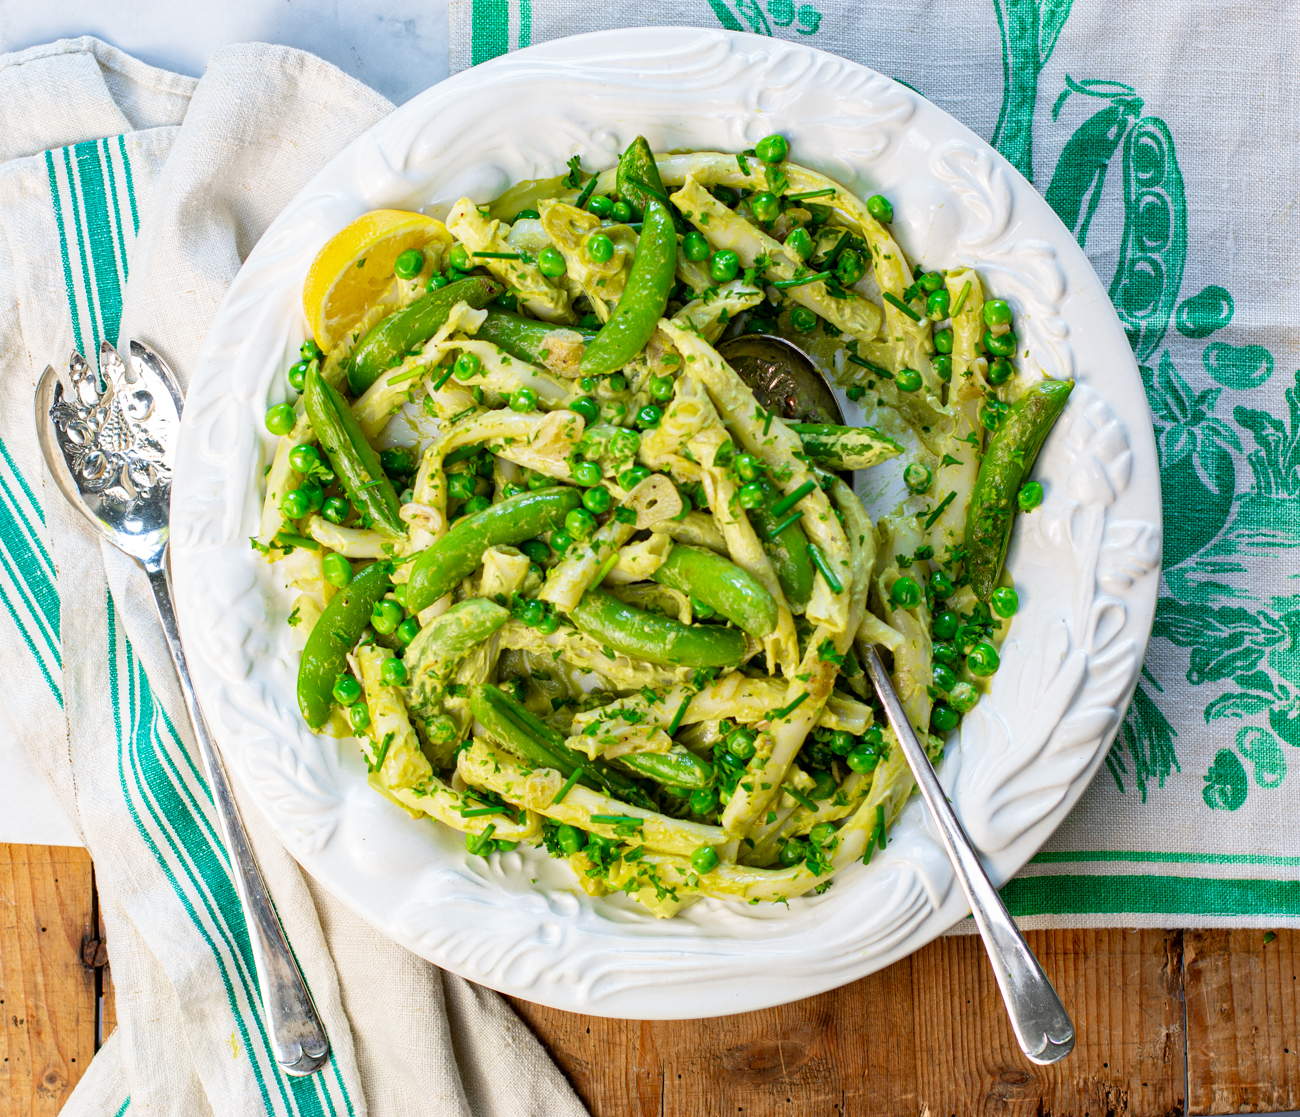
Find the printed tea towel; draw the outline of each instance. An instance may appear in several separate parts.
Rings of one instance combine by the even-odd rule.
[[[634,7],[556,0],[451,0],[451,71],[560,36],[631,25],[694,25],[782,37],[848,57],[908,84],[990,141],[1047,199],[1087,251],[1130,337],[1147,389],[1159,446],[1164,509],[1164,571],[1153,637],[1136,695],[1107,763],[1061,830],[1003,893],[1027,926],[1300,925],[1300,857],[1290,821],[1300,814],[1300,455],[1300,342],[1292,325],[1300,292],[1295,206],[1300,187],[1297,86],[1300,7],[1163,0],[982,0],[960,5],[907,0],[651,0]]]
[[[270,221],[325,161],[392,108],[386,100],[310,54],[252,44],[217,51],[200,81],[159,71],[87,37],[0,57],[0,589],[0,658],[5,668],[4,710],[93,854],[116,991],[118,1024],[62,1112],[112,1117],[139,1112],[179,1116],[434,1114],[450,1117],[580,1117],[586,1112],[540,1045],[499,996],[432,967],[385,938],[305,878],[251,804],[242,811],[278,911],[332,1041],[332,1055],[324,1071],[302,1079],[285,1077],[274,1060],[256,987],[248,938],[191,736],[149,595],[132,563],[100,543],[47,479],[35,439],[32,398],[36,376],[76,348],[94,361],[101,341],[143,340],[162,352],[184,382],[227,285]],[[35,1073],[68,1077],[81,1068],[54,1066]]]

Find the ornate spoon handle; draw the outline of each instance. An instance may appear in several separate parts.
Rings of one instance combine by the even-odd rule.
[[[325,1064],[330,1045],[311,997],[292,954],[256,862],[236,804],[228,774],[210,736],[190,676],[181,642],[164,558],[161,568],[147,567],[159,617],[198,744],[213,797],[223,841],[230,854],[237,889],[250,937],[261,997],[277,1060],[287,1074],[299,1076],[311,1074]]]
[[[867,670],[928,807],[938,826],[940,835],[986,947],[1018,1043],[1030,1061],[1044,1066],[1062,1060],[1074,1049],[1073,1024],[1057,994],[990,881],[977,854],[963,830],[909,721],[876,649],[872,647],[866,660]]]

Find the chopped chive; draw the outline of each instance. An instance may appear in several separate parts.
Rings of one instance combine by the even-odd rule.
[[[840,255],[847,247],[851,239],[852,235],[847,229],[839,240],[826,261],[825,266],[828,270],[833,271]]]
[[[449,364],[446,371],[433,386],[433,391],[439,391],[447,382],[452,375],[454,368],[454,364]]]
[[[667,204],[668,200],[667,195],[644,181],[638,177],[629,175],[628,180],[655,198]]]
[[[885,808],[882,802],[877,805],[877,821],[876,830],[878,834],[878,845],[881,850],[886,849],[886,839]]]
[[[750,177],[751,173],[746,159],[744,153],[738,153],[736,156],[736,160],[739,168],[745,176]]]
[[[785,786],[782,790],[807,810],[815,813],[818,809],[817,803],[804,793],[790,786]]]
[[[575,201],[576,208],[584,210],[594,191],[599,176],[594,173],[584,188],[582,192]]]
[[[484,251],[476,251],[470,254],[477,258],[500,259],[509,259],[522,260],[526,257],[520,253],[508,253]]]
[[[444,467],[454,464],[472,457],[479,453],[481,449],[480,445],[476,444],[469,444],[450,451],[442,461]]]
[[[388,386],[399,384],[418,377],[424,374],[428,371],[426,366],[420,365],[415,365],[398,375],[390,375],[387,381]]]
[[[768,436],[773,418],[773,413],[769,410],[765,416],[763,432],[764,436]]]
[[[682,701],[674,715],[667,729],[668,736],[672,736],[678,730],[688,707],[693,696],[688,695]]]
[[[957,495],[955,491],[950,491],[947,495],[933,511],[929,515],[924,522],[925,529],[928,530]]]
[[[914,321],[920,322],[920,315],[901,300],[890,292],[883,292],[883,298],[892,305],[904,313]]]
[[[964,285],[955,304],[950,311],[950,317],[955,319],[963,307],[971,291],[972,287],[971,281],[967,280]]]
[[[504,813],[501,808],[493,806],[469,809],[459,808],[459,814],[464,818],[469,818],[495,814],[500,814]]]
[[[857,355],[846,351],[845,355],[847,360],[874,373],[882,378],[891,380],[894,378],[892,372]]]
[[[390,746],[395,735],[394,732],[389,732],[385,736],[376,755],[373,768],[377,771],[381,768],[383,764]]]
[[[810,696],[806,690],[790,703],[786,706],[769,712],[768,717],[769,721],[776,721],[786,717],[796,709]]]
[[[282,547],[300,547],[310,550],[319,550],[319,544],[315,540],[293,533],[285,531],[279,531],[274,538],[274,542]]]
[[[776,281],[771,284],[774,288],[782,290],[805,285],[826,279],[832,275],[833,271],[829,270],[798,278]]]
[[[809,548],[814,564],[822,574],[833,593],[843,592],[843,587],[819,549],[815,544],[810,543]]]
[[[791,509],[799,502],[816,489],[815,481],[807,480],[800,487],[784,497],[771,508],[771,515],[778,517],[783,515]]]
[[[836,190],[833,186],[816,190],[784,195],[787,200],[795,201],[818,197],[835,195]]]
[[[591,822],[616,825],[620,824],[633,825],[639,827],[643,825],[644,820],[633,816],[623,815],[596,815],[594,814],[589,817]]]
[[[579,766],[570,776],[561,788],[553,800],[551,805],[553,806],[563,801],[571,789],[575,786],[585,773],[585,769]]]
[[[779,535],[786,529],[797,522],[805,514],[800,510],[795,512],[785,520],[775,527],[772,532],[773,535]]]

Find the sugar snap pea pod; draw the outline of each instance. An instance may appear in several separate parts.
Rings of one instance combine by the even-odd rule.
[[[652,197],[664,203],[667,196],[654,156],[645,137],[638,136],[623,153],[618,164],[616,181],[619,197],[630,204],[639,213],[645,213]]]
[[[764,477],[760,482],[764,487],[766,499],[761,506],[748,510],[749,519],[773,566],[782,589],[790,605],[798,612],[805,608],[812,595],[815,571],[808,540],[798,521],[790,522],[788,515],[777,517],[769,509],[780,499],[781,493]]]
[[[709,549],[676,545],[651,577],[655,581],[688,594],[716,611],[737,626],[760,640],[774,632],[778,622],[778,605],[755,576]]]
[[[584,344],[588,344],[599,334],[597,329],[558,326],[504,311],[489,310],[486,318],[476,331],[475,338],[490,341],[512,356],[535,365],[547,366],[547,358],[557,334],[578,335]]]
[[[484,552],[491,546],[517,544],[560,526],[568,512],[578,507],[581,501],[579,490],[565,486],[523,493],[456,521],[449,532],[424,551],[412,568],[406,591],[407,608],[418,613],[447,593],[480,564]]]
[[[814,424],[792,423],[791,428],[799,435],[806,453],[819,465],[831,470],[849,470],[864,469],[902,453],[903,447],[893,439],[872,427],[857,428],[828,424]]]
[[[691,667],[738,667],[745,651],[745,637],[739,629],[718,626],[686,625],[665,616],[652,614],[628,605],[600,589],[589,589],[572,614],[573,621],[580,630],[597,641],[627,655],[662,664],[679,664]]]
[[[1031,470],[1043,442],[1066,403],[1073,387],[1073,381],[1042,380],[1033,385],[1015,402],[990,440],[977,477],[966,525],[966,569],[972,588],[980,600],[988,601],[998,582],[1008,547],[1019,490]]]
[[[481,684],[471,692],[471,711],[493,741],[535,767],[550,767],[569,777],[581,767],[583,773],[578,782],[638,806],[648,807],[650,803],[645,793],[626,777],[610,770],[603,761],[591,759],[569,748],[562,737],[519,703],[492,684]]]
[[[332,689],[338,676],[347,671],[347,656],[370,621],[372,609],[391,586],[391,565],[386,562],[377,562],[366,567],[354,576],[348,587],[336,595],[326,607],[309,635],[302,653],[297,683],[298,704],[309,727],[318,728],[328,719],[333,702]]]
[[[595,339],[587,347],[579,367],[583,375],[599,376],[611,373],[625,365],[642,350],[653,334],[666,308],[669,294],[674,286],[677,242],[669,207],[650,197],[634,261],[618,305]]]
[[[613,763],[624,767],[638,775],[665,785],[695,790],[712,786],[714,778],[713,766],[683,746],[674,746],[668,753],[642,753],[620,756]]]
[[[395,366],[414,348],[424,343],[445,323],[452,308],[462,301],[475,308],[483,308],[504,289],[500,284],[486,277],[471,277],[435,290],[379,322],[361,340],[348,363],[347,374],[350,393],[356,398],[369,388],[383,371]]]
[[[379,455],[366,439],[359,422],[344,397],[325,381],[313,364],[307,371],[304,387],[303,402],[314,431],[354,506],[371,519],[376,530],[393,537],[402,537],[406,530],[399,516],[400,503],[394,487],[381,466]]]
[[[1123,157],[1125,220],[1118,265],[1109,293],[1139,363],[1144,362],[1156,351],[1167,330],[1180,289],[1187,252],[1187,215],[1182,179],[1169,127],[1158,117],[1143,117],[1126,137]]]

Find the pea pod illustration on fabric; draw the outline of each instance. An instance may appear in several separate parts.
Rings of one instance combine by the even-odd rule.
[[[1143,376],[1156,425],[1161,462],[1162,503],[1164,510],[1163,565],[1169,570],[1198,552],[1221,533],[1232,511],[1236,482],[1236,466],[1231,452],[1242,453],[1241,443],[1230,427],[1212,414],[1222,390],[1217,388],[1195,393],[1177,371],[1166,350],[1154,375],[1144,367]]]
[[[819,29],[823,14],[815,7],[807,3],[796,5],[793,0],[767,0],[767,15],[756,0],[709,0],[709,4],[722,26],[730,30],[772,36],[772,23],[779,27],[788,27],[798,21],[793,30],[802,35],[814,35]]]
[[[1258,345],[1236,347],[1223,342],[1213,342],[1206,346],[1202,354],[1202,361],[1206,370],[1218,383],[1235,390],[1248,390],[1259,387],[1270,378],[1274,370],[1274,357],[1265,347]]]
[[[1066,75],[1066,88],[1053,106],[1053,120],[1057,119],[1071,93],[1109,100],[1108,105],[1082,123],[1071,136],[1061,153],[1044,198],[1083,246],[1090,224],[1100,200],[1110,162],[1142,111],[1143,101],[1131,87],[1117,82],[1094,80],[1076,81]]]
[[[1002,105],[991,143],[1028,181],[1033,182],[1033,121],[1039,77],[1043,67],[1050,57],[1070,12],[1073,0],[993,0],[1001,38],[1004,88]]]
[[[1229,749],[1221,749],[1217,753],[1205,777],[1205,784],[1202,793],[1206,805],[1212,809],[1235,811],[1243,805],[1247,797],[1249,781],[1243,766],[1234,752]]]
[[[1187,253],[1187,213],[1182,179],[1170,130],[1161,118],[1150,116],[1141,118],[1126,137],[1123,154],[1123,187],[1125,220],[1118,267],[1108,292],[1140,364],[1155,352],[1168,329],[1181,284]]]

